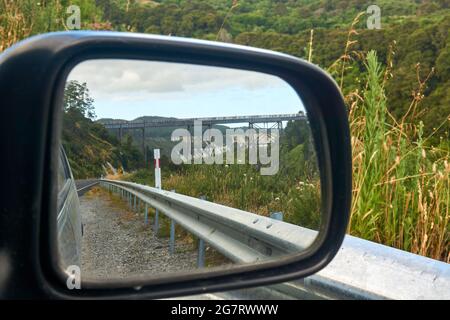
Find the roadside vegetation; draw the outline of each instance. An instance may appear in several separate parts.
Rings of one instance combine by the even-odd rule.
[[[288,123],[284,131],[286,133],[281,139],[279,172],[272,176],[264,176],[260,174],[260,169],[257,165],[243,164],[183,165],[178,166],[171,164],[167,157],[162,158],[162,183],[164,189],[196,197],[205,196],[207,200],[243,210],[267,216],[275,212],[282,212],[284,221],[318,230],[321,220],[320,178],[308,123],[293,121]],[[154,185],[154,170],[143,169],[124,177],[124,179],[148,185]]]
[[[415,122],[414,115],[421,101],[424,83],[420,82],[408,110],[401,119],[395,119],[387,109],[388,101],[385,91],[388,69],[383,69],[375,52],[370,51],[365,62],[367,70],[364,90],[359,95],[355,90],[350,107],[350,115],[352,138],[354,178],[352,214],[349,231],[353,235],[426,256],[449,262],[450,238],[449,212],[450,200],[450,159],[448,149],[433,146],[428,143],[433,133],[429,135],[424,135],[424,125],[422,121]]]
[[[449,222],[450,192],[450,66],[450,8],[447,0],[413,1],[379,1],[382,11],[382,30],[366,30],[364,14],[357,14],[366,9],[367,3],[359,0],[349,1],[221,1],[217,0],[197,1],[173,0],[153,1],[100,0],[94,1],[70,1],[81,6],[83,29],[101,29],[176,35],[237,43],[281,51],[309,60],[330,72],[342,89],[348,108],[353,150],[353,193],[352,216],[348,232],[353,235],[450,263],[450,226]],[[197,197],[203,195],[209,200],[265,215],[282,210],[287,221],[313,227],[318,226],[318,192],[320,187],[316,175],[297,166],[313,163],[293,122],[284,132],[280,160],[281,168],[277,178],[261,177],[254,167],[245,165],[221,166],[171,166],[167,158],[163,160],[163,188]],[[86,113],[70,115],[64,126],[73,126],[62,134],[72,168],[78,177],[98,175],[107,161],[117,168],[123,166],[128,171],[139,167],[138,152],[131,137],[120,143],[92,121]],[[0,52],[25,37],[44,32],[67,29],[64,23],[68,1],[5,1],[0,1]],[[124,178],[153,186],[153,169],[135,171]],[[125,153],[129,159],[120,158]]]
[[[95,117],[94,101],[90,96],[86,83],[80,83],[73,80],[66,83],[63,106],[62,144],[68,158],[75,179],[94,178],[98,178],[107,174],[115,174],[135,170],[143,165],[143,155],[133,143],[132,137],[128,135],[121,141],[114,135],[109,132],[104,126],[94,121]]]

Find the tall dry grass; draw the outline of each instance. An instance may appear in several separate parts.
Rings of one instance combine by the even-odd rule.
[[[64,21],[65,13],[64,9],[59,0],[50,1],[18,0],[0,0],[0,53],[17,42],[34,34],[58,30],[65,30]]]
[[[374,51],[367,53],[366,64],[366,83],[361,95],[355,92],[352,97],[349,117],[352,136],[353,162],[353,200],[349,232],[354,235],[425,256],[449,262],[450,258],[449,206],[450,196],[450,179],[449,152],[426,144],[429,137],[423,137],[423,123],[415,119],[416,109],[423,97],[423,91],[430,74],[423,81],[418,75],[418,84],[408,111],[401,119],[397,120],[388,112],[388,100],[385,94],[385,85],[388,80],[386,73],[389,69],[384,70]]]
[[[15,43],[28,37],[33,35],[47,32],[68,30],[66,23],[69,13],[65,10],[72,4],[79,5],[81,10],[81,28],[93,30],[111,30],[113,26],[108,22],[104,22],[101,18],[102,14],[95,5],[95,1],[69,1],[69,2],[58,0],[0,0],[0,53]]]
[[[32,24],[31,25],[27,23],[25,16],[20,7],[14,1],[2,0],[0,2],[0,52],[4,51],[8,47],[31,34]]]
[[[395,54],[395,40],[390,46],[385,67],[379,60],[375,51],[366,53],[353,49],[358,42],[356,26],[364,13],[360,13],[350,26],[343,55],[332,64],[327,70],[335,77],[343,92],[347,92],[345,99],[349,109],[349,119],[352,138],[353,166],[353,199],[351,211],[351,219],[348,229],[349,234],[450,263],[450,230],[449,217],[450,195],[450,156],[448,149],[443,150],[430,144],[430,138],[443,126],[448,125],[450,117],[426,138],[423,133],[424,123],[418,120],[420,106],[427,83],[433,75],[434,69],[423,79],[420,75],[420,64],[416,64],[416,74],[417,84],[406,113],[400,119],[396,119],[389,111],[389,101],[385,89],[388,81],[393,81],[393,58]],[[363,61],[365,66],[362,85],[345,82],[345,73],[359,62]],[[358,89],[347,90],[354,87]]]

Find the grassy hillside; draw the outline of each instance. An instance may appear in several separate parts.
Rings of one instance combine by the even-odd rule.
[[[302,121],[290,121],[281,135],[280,148],[280,167],[277,175],[271,176],[261,176],[259,165],[241,164],[187,165],[172,165],[167,157],[161,161],[163,188],[195,197],[206,196],[208,200],[218,203],[267,216],[274,212],[283,212],[285,221],[315,229],[319,228],[321,220],[320,205],[320,178],[312,143],[311,135],[308,124]],[[146,169],[124,177],[125,179],[148,185],[154,185],[154,171]]]
[[[98,124],[87,118],[65,113],[63,117],[63,125],[62,142],[75,178],[75,179],[92,178],[96,178],[113,172],[108,163],[117,170],[126,171],[134,170],[143,166],[143,158],[141,152],[133,145],[131,137],[124,139],[124,142],[119,143],[118,139],[110,134],[102,125]]]
[[[85,83],[82,84],[76,81],[69,81],[66,86],[64,100],[62,143],[74,175],[75,179],[90,178],[95,178],[112,172],[113,168],[121,170],[129,171],[143,166],[143,156],[139,150],[134,146],[131,136],[126,136],[124,141],[120,141],[100,124],[93,121],[95,117],[94,101],[90,98],[88,89]]]

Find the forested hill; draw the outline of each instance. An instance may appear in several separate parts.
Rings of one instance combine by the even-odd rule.
[[[369,5],[378,5],[381,10],[381,17],[385,26],[391,26],[411,19],[444,15],[449,6],[449,0],[385,0],[377,1],[355,0],[162,0],[158,1],[102,0],[96,0],[97,5],[104,13],[103,18],[109,21],[116,27],[122,25],[127,28],[135,31],[188,36],[216,38],[217,32],[221,25],[234,37],[243,32],[276,32],[282,34],[296,34],[302,31],[313,29],[348,28],[349,24],[358,13],[365,11]],[[361,28],[366,23],[361,23]]]

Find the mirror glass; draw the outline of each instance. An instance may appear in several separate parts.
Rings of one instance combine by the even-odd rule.
[[[159,277],[166,274],[202,271],[262,262],[301,252],[309,247],[317,235],[322,220],[319,170],[307,112],[299,95],[287,82],[276,76],[257,72],[219,67],[152,61],[126,60],[89,60],[79,64],[70,72],[65,85],[60,153],[58,171],[58,247],[61,264],[68,273],[80,275],[82,279],[114,279],[146,275]]]

